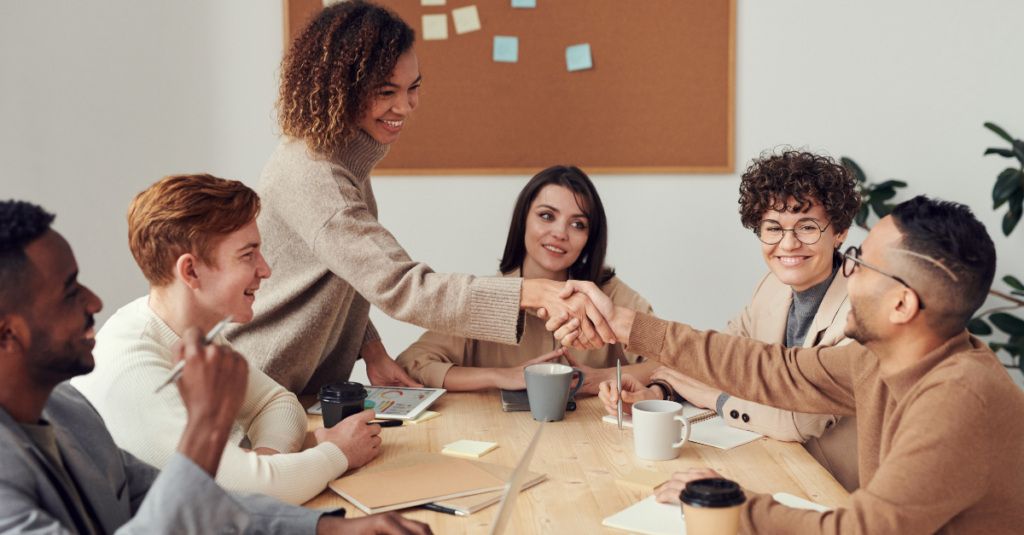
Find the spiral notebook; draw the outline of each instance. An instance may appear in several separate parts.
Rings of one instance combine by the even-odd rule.
[[[716,411],[708,409],[701,409],[688,402],[683,402],[683,415],[691,422],[691,430],[690,441],[700,444],[726,450],[745,444],[764,436],[754,432],[728,426],[724,419],[718,417]],[[623,427],[633,428],[631,415],[623,415]],[[606,415],[601,420],[617,426],[617,417],[612,415]]]

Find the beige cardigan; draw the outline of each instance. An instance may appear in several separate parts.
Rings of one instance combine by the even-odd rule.
[[[390,232],[377,221],[378,213],[369,174],[388,149],[361,131],[348,147],[329,159],[314,159],[303,141],[284,141],[275,150],[265,168],[258,187],[263,206],[257,222],[263,239],[263,253],[273,272],[256,294],[254,319],[246,325],[234,324],[226,329],[226,336],[252,363],[294,393],[316,394],[323,384],[347,379],[363,345],[379,338],[368,317],[371,303],[393,318],[433,330],[514,345],[521,330],[521,278],[482,278],[460,274],[437,274],[425,264],[413,261]]]
[[[441,388],[448,370],[453,366],[480,367],[513,367],[563,346],[545,326],[546,321],[529,312],[525,318],[523,334],[519,346],[514,346],[429,331],[398,356],[397,360],[412,378],[428,387]],[[596,350],[580,351],[573,348],[567,348],[570,354],[582,365],[598,368],[613,367],[618,360],[629,365],[645,360],[624,350],[622,344],[612,344]],[[650,314],[653,310],[647,301],[618,278],[614,277],[600,289],[617,305]]]
[[[628,349],[718,388],[727,389],[747,399],[792,410],[807,410],[824,414],[857,415],[861,487],[852,494],[849,507],[823,513],[791,508],[775,502],[771,496],[748,492],[741,510],[741,533],[851,534],[894,535],[1019,533],[1024,520],[1024,395],[988,346],[964,331],[906,369],[891,375],[881,373],[878,356],[856,342],[836,347],[792,348],[709,331],[701,332],[637,312],[630,335]]]
[[[723,405],[722,416],[730,426],[757,432],[778,440],[798,442],[850,492],[858,487],[857,426],[855,417],[829,414],[813,414],[783,410],[743,400],[737,397],[730,397]],[[769,271],[758,283],[749,305],[737,316],[730,321],[723,333],[750,338],[768,343],[784,343],[789,310],[793,299],[793,290]],[[802,347],[841,345],[853,341],[845,337],[844,330],[850,305],[846,290],[847,279],[838,273],[829,287],[816,313]]]

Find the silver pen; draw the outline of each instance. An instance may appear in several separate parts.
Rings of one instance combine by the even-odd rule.
[[[154,390],[154,394],[160,392],[163,388],[176,381],[181,377],[182,371],[186,361],[182,358],[170,371],[168,378]],[[204,345],[209,345],[220,331],[224,327],[231,322],[234,316],[229,316],[212,328],[204,340]]]
[[[622,430],[623,412],[622,390],[621,367],[621,363],[617,359],[616,368],[617,392],[618,393],[617,414],[618,429]]]

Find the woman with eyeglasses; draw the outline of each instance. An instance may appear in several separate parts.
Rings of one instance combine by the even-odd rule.
[[[728,323],[724,333],[792,347],[831,346],[849,342],[844,333],[849,306],[840,248],[860,207],[860,197],[852,174],[831,158],[788,149],[780,154],[767,154],[754,161],[741,178],[739,205],[742,224],[758,236],[763,257],[770,271],[757,282],[749,305]],[[737,399],[663,366],[652,374],[653,382],[646,387],[631,377],[623,377],[623,402],[633,403],[645,399],[683,398],[698,406],[716,409],[730,426],[757,432],[779,440],[800,442],[850,492],[858,487],[856,419],[831,415],[795,413]],[[617,401],[614,383],[603,382],[599,390],[609,412],[614,415]]]

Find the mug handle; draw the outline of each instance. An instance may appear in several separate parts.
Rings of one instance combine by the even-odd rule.
[[[579,380],[577,385],[575,389],[570,392],[568,397],[571,398],[577,394],[581,389],[584,383],[585,378],[584,374],[580,369],[576,368],[572,368],[573,372],[579,373]]]
[[[688,419],[680,415],[675,415],[674,420],[680,421],[683,425],[681,441],[672,445],[672,448],[676,449],[680,448],[688,442],[691,432],[691,425]]]

